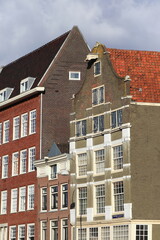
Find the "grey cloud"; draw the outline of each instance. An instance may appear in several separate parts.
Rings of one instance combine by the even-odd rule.
[[[7,0],[3,1],[1,0],[0,17],[0,65],[6,64],[44,44],[73,27],[73,25],[78,25],[86,40],[91,47],[92,47],[97,40],[109,47],[131,49],[160,50],[159,43],[160,36],[159,27],[159,22],[160,18],[159,14],[160,8],[160,2],[157,0],[106,0],[37,0],[30,1],[26,0]]]

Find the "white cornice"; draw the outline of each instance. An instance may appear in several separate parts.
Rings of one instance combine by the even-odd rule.
[[[0,103],[0,108],[2,108],[6,107],[10,105],[26,98],[27,97],[33,96],[34,95],[39,92],[44,92],[45,88],[43,87],[38,87],[34,88],[28,91],[22,93],[3,102]]]

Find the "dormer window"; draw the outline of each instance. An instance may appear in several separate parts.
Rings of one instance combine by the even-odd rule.
[[[26,77],[28,78],[23,79],[20,84],[20,93],[24,92],[31,89],[32,86],[35,80],[35,78],[30,77]]]
[[[69,80],[80,80],[80,72],[78,71],[69,71]]]
[[[101,65],[100,61],[96,62],[94,64],[94,76],[97,76],[101,74]]]
[[[4,101],[8,99],[9,99],[10,96],[13,90],[13,88],[6,88],[0,91],[0,102]]]

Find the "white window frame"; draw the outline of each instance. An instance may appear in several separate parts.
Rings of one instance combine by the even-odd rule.
[[[17,234],[17,229],[15,225],[14,226],[10,226],[9,229],[9,240],[16,240]],[[15,229],[15,236],[13,236],[15,237],[11,236],[11,229]]]
[[[21,212],[26,210],[26,186],[22,187],[20,187],[19,190],[19,211]]]
[[[87,175],[87,153],[85,152],[81,152],[83,153],[78,153],[77,156],[77,169],[78,177],[83,177]],[[86,156],[84,159],[83,156]]]
[[[27,209],[30,210],[34,210],[34,206],[35,194],[35,186],[33,185],[28,185],[28,190],[27,205]]]
[[[100,76],[101,74],[101,60],[100,62],[99,60],[95,62],[94,65],[94,77]],[[97,64],[100,64],[99,68],[99,72],[97,74],[96,72],[97,68]]]
[[[0,123],[0,146],[3,142],[3,125],[4,124]]]
[[[13,88],[12,88],[6,87],[8,88],[4,88],[4,89],[0,91],[0,102],[2,102],[8,100],[13,90]]]
[[[95,199],[94,197],[95,201],[95,213],[99,215],[104,215],[105,213],[105,185],[104,183],[102,184],[98,184],[94,186],[94,193],[95,193],[94,195]],[[100,190],[102,190],[101,192],[101,194],[103,190],[104,195],[97,195],[97,188],[101,188],[100,187],[104,188]],[[100,209],[100,207],[102,208],[102,201],[103,203],[103,208],[104,209]]]
[[[56,179],[58,175],[57,168],[58,168],[57,164],[54,164],[50,166],[51,176],[50,174],[50,179]]]
[[[48,197],[47,194],[48,196],[47,191],[47,187],[42,187],[41,190],[41,210],[42,212],[46,212],[47,210],[48,199],[46,198]],[[43,202],[46,201],[45,203]]]
[[[89,236],[88,240],[95,240],[93,239],[98,240],[99,236],[99,228],[97,227],[90,227],[89,230]],[[92,232],[91,234],[91,230],[93,230]],[[92,233],[92,237],[91,235]]]
[[[8,120],[6,121],[4,121],[3,126],[3,143],[8,143],[9,141],[9,135],[10,121]]]
[[[21,115],[21,137],[26,137],[28,134],[28,113],[25,113]]]
[[[61,186],[61,208],[64,209],[68,208],[68,183],[63,183]],[[64,187],[67,186],[67,188],[65,189],[62,188]]]
[[[33,223],[29,223],[31,224],[27,224],[27,240],[32,240],[33,236],[35,240],[35,224]],[[30,227],[34,227],[34,235],[30,233]]]
[[[18,175],[19,161],[19,152],[16,152],[12,154],[12,176],[17,176]]]
[[[69,71],[69,80],[81,80],[81,72],[79,71]],[[76,77],[71,75],[74,75],[72,74],[79,75]]]
[[[87,230],[89,229],[86,228],[78,228],[77,235],[77,239],[80,240],[87,240],[88,239],[87,237],[88,233],[87,235],[88,231]]]
[[[113,145],[112,148],[112,171],[114,172],[118,172],[123,171],[123,144],[119,144],[117,145]],[[117,150],[120,146],[121,150],[122,151],[117,151]],[[115,163],[116,161],[116,165]]]
[[[105,149],[98,149],[94,151],[94,174],[97,175],[101,175],[105,173],[104,168],[105,170]],[[102,152],[102,154],[98,155],[98,154]]]
[[[95,134],[101,132],[105,131],[104,130],[105,121],[104,123],[105,118],[104,120],[104,114],[99,115],[93,116],[93,126],[92,127],[94,135]],[[97,130],[95,127],[95,121],[96,117],[98,119],[97,126]],[[103,124],[102,125],[104,126],[101,126],[100,121],[101,117],[103,120]]]
[[[62,240],[68,240],[69,239],[68,236],[68,227],[69,223],[68,225],[68,219],[66,218],[62,218],[61,221],[61,232]],[[67,222],[67,226],[65,223],[63,226],[63,222]],[[67,237],[66,234],[66,228],[67,230]]]
[[[121,237],[123,239],[128,236],[128,240],[129,239],[130,233],[129,225],[125,224],[121,225],[114,225],[112,229],[113,233],[112,231],[113,237],[115,240],[118,236],[119,239]],[[115,231],[113,230],[117,230],[117,232]],[[126,234],[127,232],[127,236]],[[121,235],[122,234],[124,235]]]
[[[7,190],[3,191],[1,191],[1,214],[7,214]]]
[[[28,172],[30,172],[35,171],[34,162],[36,158],[36,147],[32,147],[28,149]]]
[[[3,156],[2,157],[2,179],[7,178],[8,178],[8,170],[9,156],[7,155]],[[6,163],[5,161],[6,159]]]
[[[112,123],[110,124],[112,129],[118,128],[122,126],[123,122],[123,112],[121,107],[120,109],[118,109],[111,111],[110,122]],[[114,120],[115,118],[115,123],[114,123],[112,115],[114,114],[115,112],[115,117]],[[120,115],[120,119],[119,117]]]
[[[27,172],[27,149],[23,149],[25,150],[21,150],[20,153],[20,174],[23,174]],[[24,158],[24,155],[22,154],[26,153],[26,158]]]
[[[15,189],[11,189],[11,213],[16,213],[17,211],[18,196],[18,190],[16,187]]]
[[[78,209],[78,214],[79,216],[86,215],[87,213],[87,197],[88,193],[87,191],[87,187],[82,187],[78,188],[78,200],[77,198],[78,202],[78,207],[77,211]],[[84,190],[85,188],[85,192],[81,193],[83,192],[80,193],[80,191],[83,189]],[[82,195],[83,193],[83,197]]]
[[[29,134],[33,134],[36,133],[36,121],[37,113],[35,108],[34,110],[30,111],[29,116]]]
[[[14,117],[13,120],[13,140],[19,139],[20,135],[20,116],[16,116],[18,117]]]
[[[104,96],[105,98],[105,89],[104,85],[94,88],[92,88],[92,105],[95,106],[99,105],[104,103],[105,99]],[[101,93],[101,89],[103,89],[102,94]]]
[[[75,133],[76,137],[79,137],[86,136],[87,132],[87,119],[80,119],[82,120],[77,120],[75,124]]]
[[[58,240],[58,219],[54,219],[50,220],[50,239],[57,240]],[[57,238],[53,238],[54,236],[54,231],[55,231],[57,236],[55,237]],[[51,223],[57,223],[55,224],[51,225],[53,224]]]
[[[26,233],[26,229],[24,224],[22,225],[18,225],[18,240],[20,240],[24,239],[25,240]],[[23,233],[23,231],[22,231],[19,229],[23,228],[24,230],[24,234],[25,235],[19,235]]]
[[[113,214],[122,213],[124,213],[124,183],[123,179],[119,179],[118,181],[113,181],[112,184],[112,202],[113,210]],[[123,183],[123,192],[119,193],[115,193],[114,188],[114,184],[115,184],[117,183]],[[120,205],[121,200],[120,197],[121,196],[123,201],[123,205]],[[116,200],[117,199],[118,204],[119,205],[115,204]],[[116,208],[118,208],[123,208],[120,210]]]
[[[40,225],[41,227],[41,240],[47,240],[47,220],[42,220],[44,221],[41,221]]]
[[[32,77],[28,77],[26,78],[22,80],[21,79],[20,86],[20,93],[22,93],[26,91],[30,90],[35,80],[36,79]]]
[[[50,187],[50,210],[53,211],[57,211],[58,209],[58,195],[59,197],[58,190],[58,185],[54,185]],[[54,189],[54,188],[58,191],[52,192],[52,189]],[[54,202],[54,204],[53,208],[52,205]],[[53,201],[53,203],[51,202]],[[53,200],[54,199],[54,201]]]

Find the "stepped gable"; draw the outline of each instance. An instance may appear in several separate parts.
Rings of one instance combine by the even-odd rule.
[[[127,75],[129,75],[131,79],[130,86],[130,95],[132,96],[132,100],[138,102],[146,102],[159,103],[160,101],[160,52],[152,51],[125,50],[117,49],[107,48],[107,50],[110,54],[110,59],[115,70],[119,76],[124,77]]]
[[[11,97],[13,97],[19,94],[20,92],[20,81],[28,77],[32,77],[36,78],[32,88],[36,87],[42,77],[52,61],[55,57],[61,47],[66,39],[70,32],[71,31],[69,31],[64,34],[46,44],[30,53],[18,59],[3,67],[3,68],[0,74],[0,90],[1,90],[7,87],[14,88],[14,90],[12,93]]]

